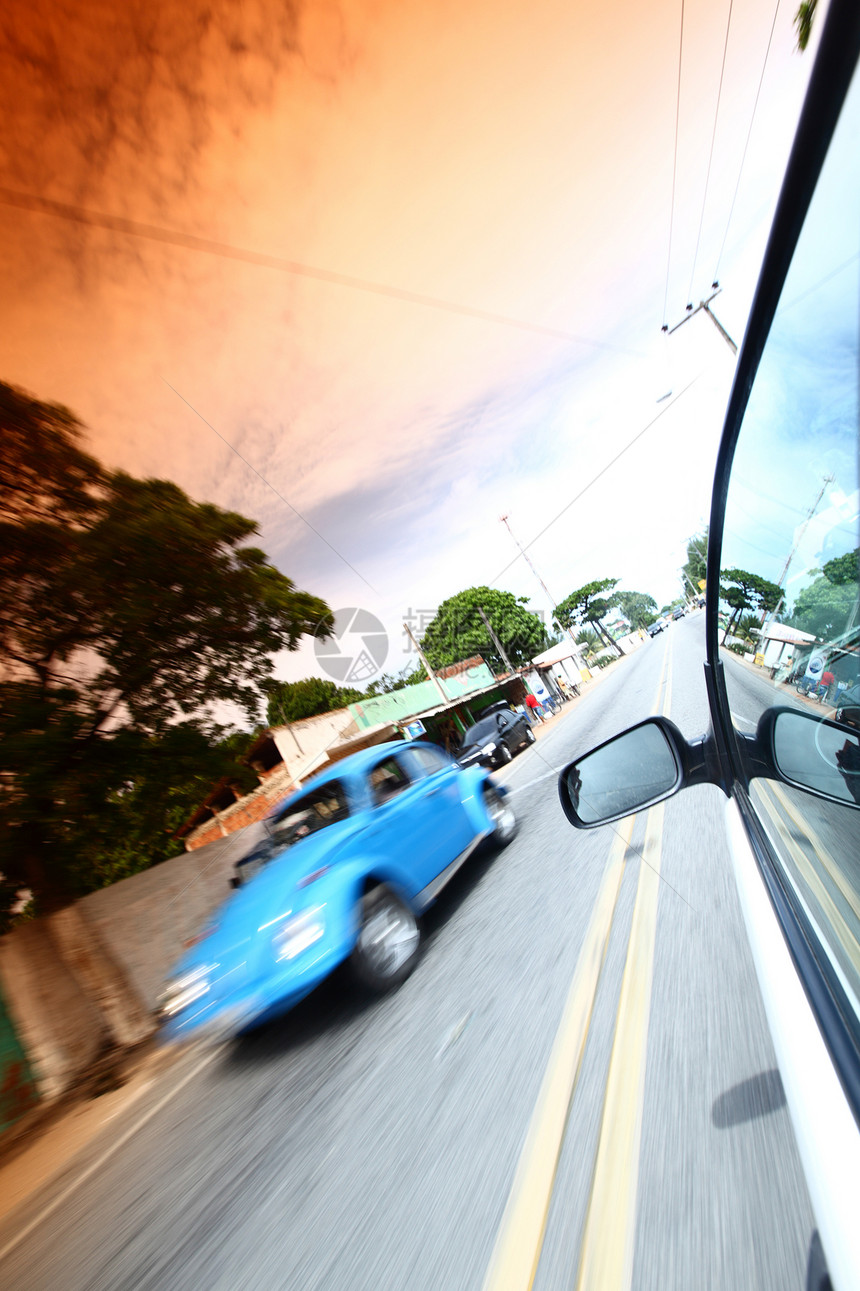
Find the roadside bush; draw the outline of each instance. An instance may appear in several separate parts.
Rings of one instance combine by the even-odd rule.
[[[604,653],[590,660],[588,666],[591,668],[601,669],[614,662],[617,656],[608,653]]]

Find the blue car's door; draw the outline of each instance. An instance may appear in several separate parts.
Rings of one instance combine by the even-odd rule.
[[[461,801],[454,767],[446,768],[426,776],[410,751],[383,756],[369,773],[369,789],[372,797],[373,811],[368,832],[374,850],[390,864],[406,892],[412,897],[421,891],[469,844],[471,833]]]
[[[445,847],[455,856],[466,848],[474,836],[474,827],[463,804],[464,782],[462,772],[449,756],[436,746],[422,743],[417,743],[402,754],[411,770],[417,767],[418,773],[424,780],[426,797],[432,806],[434,826],[445,839]]]

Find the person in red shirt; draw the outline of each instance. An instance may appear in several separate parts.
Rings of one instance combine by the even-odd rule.
[[[540,708],[541,708],[539,701],[532,693],[527,693],[525,700],[525,704],[532,721],[541,720]]]
[[[819,691],[822,701],[828,698],[835,682],[835,678],[831,671],[826,670],[822,672]]]

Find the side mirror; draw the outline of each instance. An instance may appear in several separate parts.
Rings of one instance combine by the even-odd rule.
[[[241,887],[241,882],[237,875],[232,875],[229,880],[229,886],[233,889],[237,889]]]
[[[591,828],[615,821],[669,797],[683,787],[711,782],[724,788],[713,735],[688,743],[672,721],[656,716],[626,730],[569,764],[559,776],[559,795],[567,820],[577,828]],[[755,736],[737,732],[748,776],[779,780],[823,798],[853,807],[860,807],[860,733],[851,727],[794,708],[776,706],[762,713]]]
[[[760,742],[770,754],[779,777],[788,783],[824,798],[853,806],[860,806],[860,734],[850,727],[796,709],[779,707],[762,714],[757,735]]]
[[[616,736],[567,766],[560,775],[559,791],[562,807],[570,823],[579,828],[589,828],[615,821],[672,795],[686,783],[684,749],[688,746],[674,724],[663,718],[651,718]]]

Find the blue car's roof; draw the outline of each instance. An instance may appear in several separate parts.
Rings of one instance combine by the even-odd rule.
[[[293,802],[301,798],[309,791],[328,782],[339,780],[355,780],[363,777],[371,767],[377,763],[380,758],[412,746],[415,741],[405,740],[396,740],[382,743],[360,750],[325,768],[304,782],[301,788],[277,805],[269,814],[270,819],[280,816]]]

